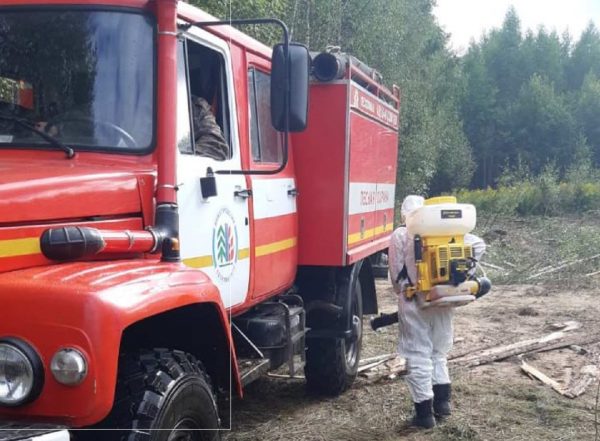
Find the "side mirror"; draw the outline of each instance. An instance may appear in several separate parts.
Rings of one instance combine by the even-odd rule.
[[[293,132],[300,132],[306,129],[308,113],[308,94],[310,67],[310,58],[308,49],[304,45],[293,43],[288,45],[288,53],[289,67],[286,61],[283,44],[274,45],[272,56],[271,89],[271,113],[272,125],[276,130],[281,132],[285,131],[286,107],[285,93],[287,85],[289,91],[287,103],[288,115],[288,131]]]

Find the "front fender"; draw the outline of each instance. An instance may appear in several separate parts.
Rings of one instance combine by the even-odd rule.
[[[45,368],[45,383],[40,397],[32,403],[14,409],[0,408],[0,416],[51,421],[78,427],[90,425],[103,419],[111,410],[114,397],[120,344],[123,332],[127,327],[144,319],[176,308],[201,303],[212,303],[217,310],[231,351],[233,379],[241,393],[234,349],[227,314],[217,288],[204,273],[176,263],[163,263],[147,260],[109,262],[80,262],[41,268],[35,268],[0,274],[0,300],[3,306],[0,324],[0,337],[9,336],[20,338],[32,345],[39,353]],[[89,373],[85,380],[77,387],[67,387],[55,381],[49,369],[50,360],[57,350],[66,346],[79,348],[89,360]]]

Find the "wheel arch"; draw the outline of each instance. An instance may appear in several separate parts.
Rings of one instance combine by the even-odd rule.
[[[229,335],[222,322],[219,305],[211,302],[204,302],[190,304],[161,312],[144,318],[129,325],[123,331],[119,351],[123,353],[141,348],[151,349],[156,347],[180,350],[191,354],[198,358],[203,364],[214,385],[222,391],[227,391],[241,395],[241,385],[232,365],[236,361]]]
[[[360,283],[362,294],[363,314],[376,314],[378,310],[375,284],[372,267],[368,257],[350,265],[342,267],[308,266],[300,267],[297,275],[296,284],[307,306],[308,319],[312,318],[310,312],[317,311],[315,316],[320,318],[316,322],[311,320],[309,326],[320,328],[320,323],[332,324],[332,319],[346,324],[346,329],[350,329],[350,313],[352,292],[356,283]]]

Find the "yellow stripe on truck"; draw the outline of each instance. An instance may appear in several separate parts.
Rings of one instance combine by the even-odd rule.
[[[39,237],[33,238],[14,239],[6,240],[0,240],[0,258],[14,257],[38,254],[41,254],[40,242]]]
[[[214,263],[213,258],[210,254],[205,256],[195,257],[191,258],[183,259],[183,263],[187,266],[194,268],[204,268],[213,266]],[[249,248],[245,248],[238,251],[238,260],[243,260],[249,257]]]
[[[187,266],[194,268],[204,268],[208,267],[213,266],[213,260],[212,256],[208,255],[209,256],[203,256],[191,258],[183,259],[183,263]]]
[[[255,254],[256,257],[260,257],[289,249],[295,247],[298,240],[294,237],[280,241],[256,247]]]
[[[257,247],[255,251],[255,256],[258,257],[264,256],[282,251],[296,246],[297,240],[295,237],[267,244]],[[183,260],[183,263],[188,266],[194,268],[205,268],[213,266],[214,263],[212,255],[203,256],[188,258]],[[250,248],[245,248],[238,251],[238,260],[243,260],[249,258],[250,254]]]
[[[367,229],[361,234],[360,232],[356,233],[349,234],[347,238],[348,246],[358,242],[372,238],[381,234],[393,231],[393,224],[389,223],[391,224],[377,226],[376,228]]]

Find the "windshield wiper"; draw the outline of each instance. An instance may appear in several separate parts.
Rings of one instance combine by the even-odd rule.
[[[2,114],[0,112],[0,119],[3,120],[13,122],[24,128],[25,128],[36,134],[45,140],[50,144],[61,149],[65,152],[68,159],[74,158],[75,154],[74,149],[64,144],[53,136],[43,131],[38,129],[25,120],[14,116]]]

